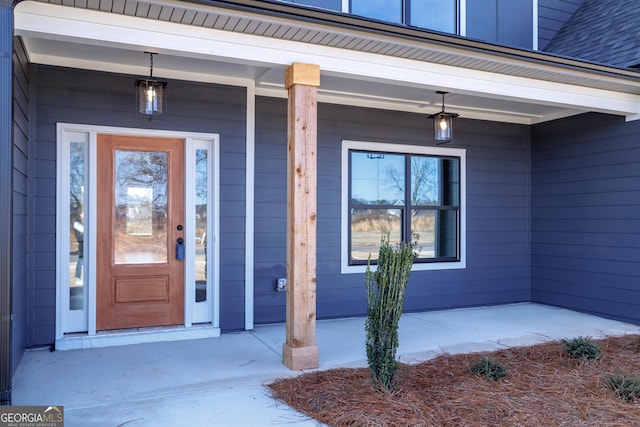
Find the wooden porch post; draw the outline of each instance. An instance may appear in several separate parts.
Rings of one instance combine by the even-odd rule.
[[[317,90],[320,78],[319,66],[310,64],[294,63],[285,71],[285,86],[288,90],[288,155],[287,178],[287,258],[286,341],[283,345],[283,364],[292,370],[316,369],[319,365],[318,349],[315,338],[316,316],[316,214],[317,156]]]

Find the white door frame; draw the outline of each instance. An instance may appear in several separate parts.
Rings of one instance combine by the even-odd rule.
[[[57,128],[57,157],[56,238],[56,349],[67,349],[119,345],[153,341],[163,341],[216,336],[220,335],[219,276],[219,135],[215,134],[58,123]],[[209,167],[207,203],[208,207],[207,265],[211,274],[207,274],[207,301],[200,303],[195,302],[195,263],[185,265],[185,315],[183,327],[141,329],[113,332],[96,332],[96,279],[95,275],[96,255],[96,191],[97,185],[96,168],[97,164],[96,151],[98,134],[120,134],[135,136],[181,138],[185,139],[185,230],[195,230],[195,150],[207,150]],[[85,142],[85,228],[84,243],[85,249],[84,310],[69,310],[69,240],[70,226],[69,222],[70,188],[69,175],[70,171],[69,152],[71,142]],[[195,259],[196,242],[192,238],[185,239],[186,259]]]

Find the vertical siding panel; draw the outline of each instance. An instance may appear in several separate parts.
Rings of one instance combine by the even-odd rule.
[[[640,204],[640,145],[640,122],[625,123],[624,118],[594,114],[586,114],[580,116],[538,125],[533,128],[532,197],[532,296],[534,301],[551,304],[635,323],[640,323]]]
[[[505,45],[527,48],[531,48],[533,44],[533,5],[532,0],[475,0],[467,2],[467,21],[466,37],[473,38]]]
[[[467,195],[468,199],[467,222],[467,268],[463,270],[412,272],[404,310],[423,310],[525,301],[529,300],[529,132],[529,127],[460,119],[456,123],[456,148],[467,148]],[[406,144],[431,144],[431,124],[424,115],[362,108],[320,104],[318,108],[318,162],[317,297],[318,318],[364,315],[366,311],[366,299],[363,274],[340,274],[341,166],[341,142],[345,139]],[[275,280],[285,274],[286,195],[286,100],[258,97],[256,131],[256,181],[255,290],[255,323],[281,322],[285,320],[285,299],[283,293],[275,292]]]

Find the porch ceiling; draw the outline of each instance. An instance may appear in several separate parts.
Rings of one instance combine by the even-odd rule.
[[[254,86],[257,95],[284,97],[284,69],[294,61],[320,64],[322,73],[319,101],[432,114],[439,110],[441,99],[436,90],[450,91],[446,99],[447,110],[471,118],[531,124],[590,111],[623,115],[630,119],[640,118],[640,73],[531,52],[495,46],[451,36],[369,21],[317,9],[296,7],[280,3],[248,0],[193,3],[185,1],[155,0],[31,0],[20,3],[15,10],[15,33],[23,38],[31,61],[35,63],[140,75],[148,75],[148,51],[158,52],[154,62],[154,76],[187,80]]]

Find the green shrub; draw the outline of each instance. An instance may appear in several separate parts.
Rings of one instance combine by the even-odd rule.
[[[488,356],[484,356],[479,360],[471,367],[471,371],[476,374],[480,375],[484,375],[487,379],[492,381],[496,381],[508,375],[506,368],[501,363],[494,361],[490,358]]]
[[[406,244],[401,244],[395,250],[390,243],[388,235],[382,237],[376,271],[372,272],[370,268],[370,258],[367,266],[366,275],[366,286],[368,306],[365,328],[367,334],[366,341],[366,350],[368,362],[374,384],[379,389],[390,390],[397,367],[395,356],[399,344],[398,335],[398,324],[402,312],[405,292],[414,256],[411,246]]]
[[[610,374],[605,377],[605,384],[619,397],[625,402],[632,402],[640,398],[640,378],[617,373],[619,374]]]
[[[565,350],[571,358],[590,359],[598,359],[601,354],[601,350],[597,345],[590,341],[588,337],[579,337],[569,340],[565,339],[561,340],[564,345]]]

